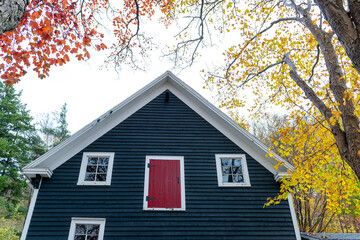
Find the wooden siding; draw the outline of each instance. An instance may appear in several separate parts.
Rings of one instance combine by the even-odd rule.
[[[280,205],[263,208],[266,199],[277,194],[280,186],[274,180],[273,175],[248,155],[246,155],[252,187],[219,188],[217,180],[215,154],[246,153],[238,147],[171,93],[169,102],[165,102],[165,92],[164,92],[130,117],[84,149],[54,171],[52,178],[43,182],[37,200],[29,230],[27,240],[67,240],[72,217],[106,218],[105,233],[104,240],[141,239],[165,240],[190,239],[196,240],[207,239],[213,240],[220,239],[255,239],[291,240],[296,238],[287,201],[283,201]],[[145,155],[184,156],[186,208],[186,212],[159,212],[142,210],[144,186]],[[115,152],[115,158],[111,186],[76,186],[83,152]]]

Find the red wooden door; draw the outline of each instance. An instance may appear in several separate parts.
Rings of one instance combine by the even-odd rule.
[[[148,202],[148,208],[181,208],[181,190],[180,167],[180,160],[162,160],[150,159],[149,172],[149,179]]]

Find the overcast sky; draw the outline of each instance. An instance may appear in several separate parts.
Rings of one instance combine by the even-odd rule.
[[[147,23],[141,22],[142,29],[146,30],[146,35],[154,38],[153,42],[159,45],[151,53],[151,61],[148,65],[148,71],[144,72],[139,70],[133,71],[126,67],[118,74],[111,65],[106,69],[100,70],[100,66],[104,63],[106,56],[104,53],[97,53],[91,52],[91,58],[86,62],[80,62],[75,59],[71,59],[71,61],[63,66],[57,67],[52,67],[49,77],[42,80],[38,79],[36,75],[29,70],[25,78],[22,79],[20,83],[15,84],[15,88],[22,91],[22,100],[27,106],[31,113],[35,117],[42,113],[50,113],[59,109],[65,103],[67,103],[68,111],[67,119],[69,124],[69,129],[73,134],[78,130],[110,109],[165,72],[173,67],[173,62],[168,59],[158,59],[162,54],[161,52],[166,45],[171,45],[177,43],[174,37],[181,29],[181,21],[171,25],[167,30],[162,24],[156,24],[156,20]],[[223,57],[221,53],[231,42],[233,43],[240,40],[238,35],[228,37],[224,40],[222,35],[217,35],[217,45],[202,51],[200,50],[201,54],[191,68],[186,68],[179,73],[179,69],[172,71],[172,72],[211,102],[216,103],[209,90],[203,89],[204,81],[200,74],[201,69],[211,69],[220,64]],[[103,41],[109,46],[112,37],[108,36]]]
[[[93,57],[87,62],[81,62],[74,60],[64,66],[53,68],[50,73],[50,77],[42,80],[38,79],[36,74],[30,72],[20,83],[15,84],[15,88],[22,91],[22,101],[27,104],[27,107],[31,112],[34,117],[42,113],[51,113],[52,111],[59,110],[64,103],[67,103],[68,111],[67,119],[69,124],[69,130],[73,133],[81,128],[149,83],[166,71],[171,69],[172,65],[171,61],[160,61],[156,55],[152,60],[152,64],[146,72],[141,71],[125,70],[117,74],[111,65],[108,70],[104,69],[100,71],[100,66],[103,62],[102,55]],[[203,89],[204,81],[200,75],[200,69],[206,65],[200,62],[193,67],[183,70],[179,75],[175,70],[174,73],[189,85],[213,103],[208,90]]]

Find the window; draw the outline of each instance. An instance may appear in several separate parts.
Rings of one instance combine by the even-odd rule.
[[[185,211],[185,192],[184,169],[184,158],[181,156],[146,156],[144,192],[143,208],[144,210],[177,211]]]
[[[250,183],[245,154],[215,154],[216,161],[218,181],[218,186],[224,187],[243,186],[251,186]]]
[[[105,219],[101,218],[90,219],[84,218],[72,218],[69,234],[68,240],[103,240],[104,237]]]
[[[114,153],[100,152],[84,152],[78,181],[77,185],[111,185],[111,180],[112,172],[114,157]]]

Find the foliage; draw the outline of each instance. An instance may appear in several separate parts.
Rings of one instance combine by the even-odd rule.
[[[6,86],[2,83],[0,83],[0,197],[6,197],[8,205],[16,204],[23,195],[26,184],[23,177],[20,175],[21,167],[30,162],[32,156],[30,152],[33,141],[36,137],[35,128],[31,123],[32,119],[25,105],[20,102],[20,94],[15,92],[14,88],[10,86]]]
[[[342,40],[346,32],[332,29],[329,23],[333,24],[328,13],[334,10],[324,13],[323,1],[281,0],[250,0],[238,2],[234,1],[181,1],[176,1],[179,12],[186,12],[191,17],[190,27],[181,34],[182,44],[177,46],[196,51],[199,45],[205,41],[206,37],[211,35],[208,25],[213,23],[213,28],[223,35],[238,36],[235,43],[224,51],[224,65],[217,69],[204,72],[209,88],[217,90],[221,106],[235,111],[246,106],[250,90],[255,98],[249,103],[253,119],[267,118],[266,105],[288,111],[288,126],[278,130],[282,140],[273,142],[282,157],[294,156],[292,161],[296,168],[291,178],[283,182],[282,195],[272,201],[273,204],[287,197],[288,192],[305,191],[300,195],[321,193],[325,195],[327,207],[336,213],[336,216],[344,211],[359,216],[359,208],[358,195],[360,174],[359,81],[359,74],[355,61],[349,59],[348,45]],[[342,3],[338,8],[346,18],[353,16],[358,5],[352,1],[348,1],[350,10],[346,11]],[[191,26],[199,30],[195,38]],[[335,5],[334,0],[327,7]],[[325,14],[329,22],[323,18]]]
[[[41,155],[47,151],[51,148],[59,144],[63,141],[70,136],[70,132],[68,129],[68,124],[66,119],[67,111],[67,107],[66,103],[61,107],[60,111],[55,111],[50,114],[48,113],[40,115],[37,121],[37,125],[38,131],[40,136],[39,139],[43,144],[43,150],[40,150]]]
[[[149,40],[140,32],[140,19],[144,17],[151,18],[158,7],[164,15],[163,20],[166,24],[169,14],[169,9],[172,1],[164,0],[160,1],[130,0],[125,0],[123,6],[117,7],[110,4],[109,0],[32,0],[29,4],[21,22],[15,30],[0,35],[0,57],[2,61],[0,68],[1,79],[7,84],[17,83],[26,73],[30,67],[35,71],[40,79],[48,77],[51,66],[61,66],[69,62],[72,56],[79,60],[85,60],[90,58],[90,48],[99,51],[108,48],[103,42],[105,26],[112,24],[112,29],[116,42],[113,46],[109,59],[117,64],[126,61],[131,61],[135,57],[133,53],[135,48],[139,48],[139,54],[145,54],[147,47],[141,44],[148,44]]]
[[[18,240],[20,237],[23,224],[27,210],[28,199],[27,198],[22,200],[17,204],[12,207],[14,208],[9,209],[1,205],[0,210],[0,239],[5,240]],[[4,198],[1,198],[0,201],[2,203],[7,202]]]
[[[291,178],[282,180],[281,191],[282,194],[268,203],[283,199],[289,191],[296,197],[295,201],[299,207],[297,213],[300,227],[303,227],[303,231],[319,232],[324,231],[327,227],[326,222],[319,221],[321,219],[328,218],[328,223],[339,216],[350,215],[354,217],[360,217],[360,183],[349,166],[343,161],[339,155],[331,133],[319,123],[302,116],[300,117],[295,117],[295,121],[287,122],[287,126],[280,128],[277,134],[276,140],[273,138],[274,147],[280,155],[286,157],[294,165],[295,169],[292,173]]]
[[[276,198],[269,201],[267,205],[286,198],[289,190],[294,197],[294,203],[300,230],[304,232],[339,232],[343,230],[340,223],[346,221],[346,225],[347,231],[355,231],[359,226],[356,224],[360,211],[359,195],[360,185],[358,181],[354,176],[351,170],[338,156],[336,146],[332,145],[331,136],[319,123],[313,122],[311,117],[307,116],[297,116],[295,121],[293,116],[281,116],[268,114],[268,118],[258,124],[254,123],[251,128],[255,135],[265,142],[277,153],[281,155],[296,168],[291,177],[282,181],[281,194]]]
[[[1,239],[6,240],[17,240],[19,239],[19,235],[18,231],[17,231],[12,228],[0,228],[0,235]]]
[[[66,120],[67,110],[67,104],[65,103],[61,108],[60,112],[56,112],[56,118],[58,125],[55,130],[56,142],[55,141],[56,146],[58,144],[70,136],[70,132],[68,129],[68,124]]]
[[[214,1],[187,1],[183,0],[174,2],[175,12],[188,14],[190,19],[189,23],[179,36],[180,40],[173,51],[176,59],[184,59],[192,63],[199,47],[206,44],[206,38],[212,40],[214,30],[223,35],[228,35],[235,43],[224,52],[224,66],[204,73],[209,87],[217,90],[221,102],[220,106],[231,108],[244,107],[249,95],[241,90],[253,91],[255,98],[251,108],[255,113],[254,118],[262,117],[265,103],[276,105],[293,112],[293,116],[309,113],[318,121],[327,121],[323,124],[331,132],[340,156],[353,170],[360,180],[360,132],[358,111],[359,87],[360,57],[357,45],[360,40],[358,31],[360,24],[360,2],[351,0],[347,1],[348,5],[340,1],[330,0],[280,0]],[[341,18],[343,22],[337,21],[334,16]],[[191,55],[186,59],[181,53]]]
[[[27,209],[29,190],[24,178],[21,174],[21,168],[28,163],[46,152],[48,147],[41,138],[32,123],[32,119],[25,105],[20,102],[20,93],[16,93],[15,89],[11,86],[6,86],[0,82],[0,183],[0,233],[1,239],[19,239],[24,219]],[[56,122],[56,126],[48,129],[53,135],[52,141],[50,147],[57,145],[71,135],[67,127],[66,115],[67,111],[66,104],[64,104],[59,112],[57,111],[53,113],[53,117]]]
[[[140,30],[141,17],[152,17],[158,8],[163,14],[163,19],[166,25],[178,14],[188,15],[189,23],[177,37],[181,40],[168,54],[173,54],[176,65],[178,60],[185,60],[190,66],[196,57],[198,49],[215,30],[222,35],[227,34],[237,42],[224,52],[224,65],[206,73],[208,86],[217,90],[223,107],[234,109],[244,106],[249,95],[242,90],[251,90],[255,97],[251,107],[255,119],[265,117],[264,106],[268,104],[277,106],[288,111],[288,125],[279,129],[278,140],[273,140],[273,145],[284,159],[293,155],[292,163],[296,166],[296,170],[289,179],[283,181],[282,194],[272,202],[286,198],[288,192],[293,192],[302,201],[313,200],[312,196],[318,196],[335,215],[348,214],[359,216],[359,198],[358,194],[360,174],[359,79],[359,53],[357,45],[360,41],[355,29],[360,29],[359,1],[312,0],[249,0],[237,1],[233,0],[197,1],[193,0],[159,1],[125,0],[123,6],[117,9],[110,6],[108,0],[82,0],[78,1],[40,0],[32,1],[22,22],[16,30],[0,36],[2,44],[0,56],[4,62],[0,66],[0,73],[5,82],[10,84],[18,81],[26,73],[26,69],[33,65],[40,78],[48,76],[50,67],[64,64],[70,60],[68,54],[72,54],[80,60],[89,58],[89,46],[101,51],[107,47],[101,41],[103,36],[97,26],[102,11],[110,11],[116,43],[113,45],[109,60],[118,64],[133,60],[136,55],[145,56],[150,41]],[[350,35],[354,35],[354,28],[357,39],[352,39]],[[317,203],[308,203],[313,206]]]
[[[28,163],[46,152],[48,147],[41,138],[36,131],[32,121],[33,120],[25,106],[20,100],[20,93],[16,93],[15,89],[11,86],[6,86],[0,82],[0,174],[0,214],[2,217],[0,220],[0,233],[1,239],[19,239],[25,215],[27,211],[27,206],[29,191],[24,178],[21,174],[21,168]],[[66,104],[64,104],[59,112],[57,111],[53,113],[53,117],[57,125],[49,130],[53,136],[50,146],[54,146],[69,137],[70,133],[67,127],[66,115],[67,111]]]

